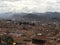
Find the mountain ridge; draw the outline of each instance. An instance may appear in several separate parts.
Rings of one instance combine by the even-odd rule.
[[[50,20],[55,19],[60,19],[60,13],[58,12],[48,12],[44,13],[7,13],[3,14],[6,15],[6,18],[4,17],[6,19],[9,19],[14,20],[12,19],[17,20],[48,20],[52,19]],[[8,16],[7,17],[7,15],[8,15]],[[2,17],[1,16],[1,18],[2,18]]]

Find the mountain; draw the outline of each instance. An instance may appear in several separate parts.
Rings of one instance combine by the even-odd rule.
[[[9,19],[14,20],[20,21],[24,15],[27,15],[27,13],[17,13],[13,14],[13,16]]]
[[[15,13],[9,12],[7,13],[0,13],[0,19],[9,19],[11,17],[13,17],[11,16]]]
[[[39,20],[40,16],[39,15],[30,13],[31,14],[28,14],[21,17],[23,18],[33,20]]]
[[[46,21],[53,20],[51,21],[56,20],[60,20],[60,13],[58,12],[48,12],[44,13],[8,13],[0,14],[0,18],[8,19],[20,21],[21,19],[21,21],[23,20],[27,21],[26,20],[32,21],[31,20],[41,21],[42,20]]]
[[[60,13],[56,12],[48,12],[44,13],[32,13],[34,14],[31,13],[23,16],[22,18],[26,19],[35,20],[56,20],[54,19],[59,20],[60,18]]]

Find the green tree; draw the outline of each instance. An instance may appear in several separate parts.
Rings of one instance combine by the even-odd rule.
[[[6,40],[7,44],[13,45],[13,44],[14,41],[12,37],[7,37]]]
[[[14,40],[13,39],[11,36],[6,36],[6,35],[2,37],[2,40],[8,44],[6,45],[13,45]]]

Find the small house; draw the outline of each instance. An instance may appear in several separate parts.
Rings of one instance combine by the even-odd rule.
[[[44,36],[36,35],[38,36],[33,37],[32,42],[33,45],[45,45],[46,41],[46,37]]]

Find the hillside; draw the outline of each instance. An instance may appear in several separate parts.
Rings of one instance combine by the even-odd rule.
[[[47,12],[45,13],[10,13],[0,14],[1,15],[0,18],[8,19],[20,21],[21,20],[27,20],[25,21],[29,20],[32,21],[30,20],[39,21],[43,21],[47,20],[45,21],[53,20],[51,21],[56,20],[60,20],[60,13],[56,12]],[[5,15],[5,16],[4,17],[4,15]]]

